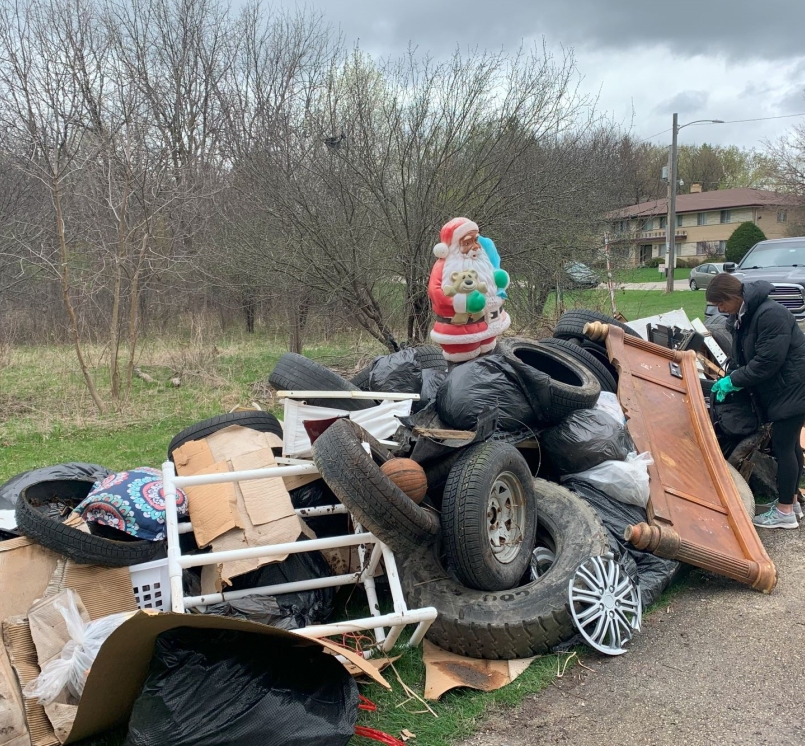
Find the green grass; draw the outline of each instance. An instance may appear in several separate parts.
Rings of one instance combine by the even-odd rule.
[[[646,317],[676,309],[683,308],[690,319],[698,317],[703,319],[705,303],[704,294],[700,292],[678,291],[668,294],[661,290],[620,290],[615,292],[616,310],[630,320]],[[563,294],[564,310],[572,308],[588,308],[597,309],[609,314],[612,313],[609,293],[605,290],[590,290]],[[555,295],[550,295],[543,315],[549,317],[556,315],[556,302]]]
[[[657,268],[642,267],[637,268],[621,269],[613,270],[613,279],[618,283],[638,283],[661,282],[665,282],[665,277],[664,273],[660,273]],[[690,269],[677,267],[674,272],[674,280],[685,280],[689,279]]]

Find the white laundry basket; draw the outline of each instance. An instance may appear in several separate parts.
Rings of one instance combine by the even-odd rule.
[[[129,566],[133,591],[139,609],[151,609],[163,612],[170,611],[171,604],[170,593],[170,581],[167,558],[137,565]]]

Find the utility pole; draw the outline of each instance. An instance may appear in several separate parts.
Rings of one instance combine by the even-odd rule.
[[[666,292],[673,292],[674,288],[675,244],[676,214],[676,196],[678,183],[677,172],[677,137],[679,129],[678,124],[678,113],[673,113],[672,143],[669,156],[669,191],[667,221],[667,238],[668,252],[666,272],[667,276]]]

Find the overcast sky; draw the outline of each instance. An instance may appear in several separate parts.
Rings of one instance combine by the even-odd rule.
[[[331,24],[340,27],[349,41],[359,40],[362,48],[378,56],[403,52],[409,43],[436,56],[453,52],[459,43],[462,48],[515,49],[522,43],[546,42],[550,48],[571,47],[575,53],[584,91],[600,95],[600,107],[642,138],[670,129],[673,111],[678,111],[681,123],[704,118],[731,120],[779,116],[805,112],[805,0],[679,0],[663,3],[652,0],[476,0],[314,0],[310,4],[322,10]],[[767,121],[691,127],[680,133],[680,144],[709,142],[760,148],[763,138],[777,138],[797,123],[805,123],[805,116]],[[670,143],[670,131],[652,138],[652,142]],[[281,0],[282,4],[293,5],[293,0]]]

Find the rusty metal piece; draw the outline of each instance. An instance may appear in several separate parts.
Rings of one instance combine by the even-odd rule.
[[[618,396],[627,418],[627,428],[639,451],[650,451],[655,462],[650,467],[650,498],[647,508],[648,522],[627,527],[625,538],[637,547],[664,557],[676,559],[737,580],[763,592],[771,592],[776,583],[776,571],[743,505],[713,431],[701,391],[694,352],[671,350],[624,333],[619,327],[609,326],[606,332],[597,327],[589,331],[605,339],[608,355],[619,374]]]

